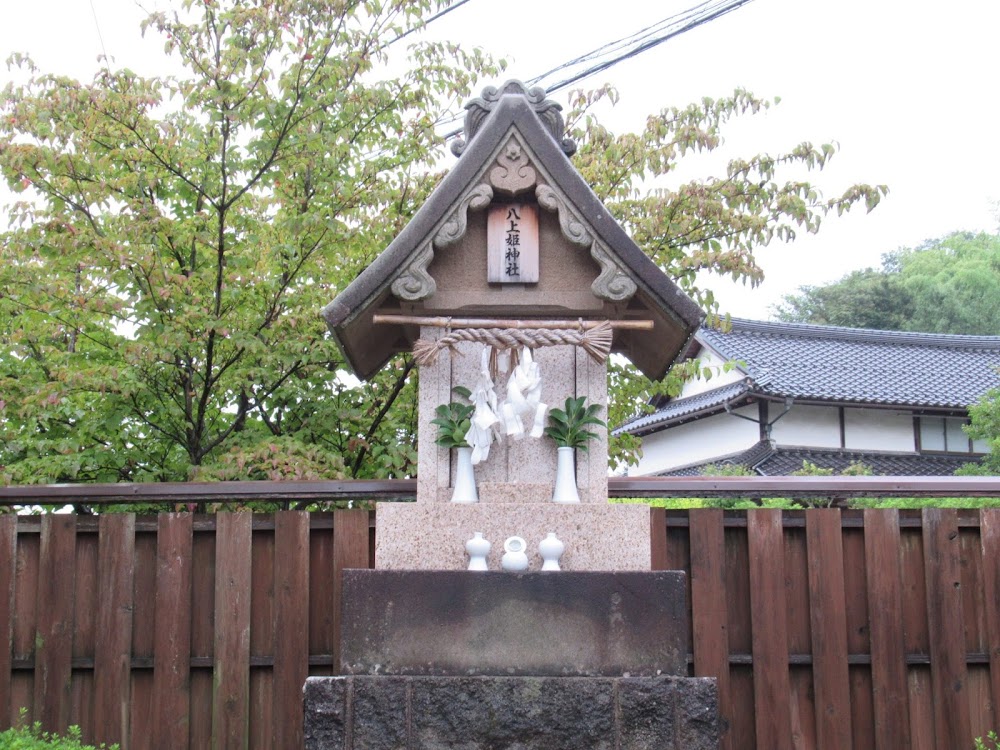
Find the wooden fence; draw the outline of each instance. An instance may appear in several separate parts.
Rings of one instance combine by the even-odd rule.
[[[0,602],[0,622],[11,646],[0,654],[0,723],[15,723],[21,706],[46,729],[61,730],[79,724],[87,741],[121,743],[123,748],[294,748],[302,746],[302,686],[307,674],[332,674],[338,659],[339,570],[373,565],[373,529],[368,511],[349,510],[318,514],[290,511],[269,516],[246,513],[221,513],[216,516],[168,513],[149,518],[111,512],[94,518],[61,513],[41,516],[0,516],[0,590],[8,593]]]
[[[221,513],[212,517],[173,512],[145,518],[128,514],[0,516],[0,618],[11,648],[0,651],[0,725],[16,721],[20,706],[50,730],[78,723],[88,741],[121,742],[124,748],[293,748],[301,746],[301,686],[306,674],[331,674],[338,658],[339,570],[373,565],[374,516],[365,510],[327,512]],[[802,748],[923,748],[972,749],[973,739],[1000,723],[1000,510],[856,511],[653,511],[653,567],[687,570],[691,616],[690,672],[718,677],[727,750]]]

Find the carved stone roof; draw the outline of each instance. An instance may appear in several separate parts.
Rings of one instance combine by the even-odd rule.
[[[461,157],[413,218],[387,248],[322,311],[348,365],[361,377],[370,377],[396,352],[410,350],[420,331],[414,326],[372,324],[375,312],[420,312],[424,314],[534,318],[653,319],[653,331],[616,331],[612,350],[627,355],[646,375],[659,379],[686,347],[703,317],[701,311],[636,245],[599,200],[567,158],[576,146],[565,139],[558,105],[544,99],[544,91],[511,81],[498,88],[490,88],[467,105],[466,136],[468,142],[457,147]],[[533,201],[556,227],[555,234],[544,235],[539,252],[543,261],[550,245],[561,243],[571,250],[550,263],[549,280],[566,281],[573,269],[558,264],[579,265],[576,274],[590,274],[580,290],[553,295],[540,284],[503,298],[513,302],[498,304],[499,294],[482,280],[483,293],[462,298],[441,290],[437,274],[454,273],[456,253],[469,252],[468,227],[486,207],[509,200]]]

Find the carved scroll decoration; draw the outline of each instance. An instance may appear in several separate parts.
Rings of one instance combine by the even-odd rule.
[[[556,102],[546,99],[546,91],[540,87],[528,87],[518,80],[509,80],[499,87],[488,86],[483,91],[481,96],[473,99],[465,105],[466,113],[464,124],[464,139],[458,139],[451,144],[452,154],[459,157],[464,152],[467,142],[471,142],[503,95],[520,95],[524,97],[535,112],[542,124],[567,156],[571,156],[576,150],[576,144],[572,139],[564,138],[565,124],[561,114],[562,106]]]
[[[569,209],[564,199],[551,187],[547,185],[539,185],[536,189],[536,196],[540,206],[551,212],[556,213],[559,219],[561,232],[566,239],[581,247],[588,248],[593,244],[593,239],[583,223]]]
[[[489,205],[493,197],[493,190],[489,185],[481,184],[476,186],[462,197],[451,215],[440,228],[431,241],[425,243],[404,267],[400,275],[392,282],[391,291],[398,298],[409,301],[418,301],[434,295],[436,289],[436,283],[429,273],[428,268],[434,257],[434,247],[445,248],[458,242],[467,232],[468,210],[480,210]]]
[[[428,240],[407,265],[402,274],[392,282],[391,291],[398,298],[409,301],[417,301],[433,295],[436,290],[436,283],[427,271],[428,267],[434,256],[432,243]]]
[[[601,268],[601,272],[592,285],[592,290],[597,297],[611,301],[622,301],[630,298],[637,292],[637,286],[628,274],[618,263],[604,244],[592,236],[583,223],[569,207],[566,201],[555,189],[546,185],[541,185],[536,188],[536,196],[540,206],[551,212],[557,212],[561,231],[564,237],[574,244],[589,249],[591,255]]]
[[[475,187],[461,199],[458,206],[434,237],[434,245],[438,248],[445,248],[458,242],[466,234],[468,213],[471,210],[480,210],[489,205],[493,197],[493,191],[489,185],[481,184]]]
[[[537,179],[537,174],[535,169],[531,167],[528,157],[521,145],[516,138],[511,137],[503,147],[497,159],[497,166],[489,171],[489,181],[498,191],[514,196],[535,186]]]
[[[627,273],[615,262],[606,246],[598,240],[591,245],[591,255],[600,265],[602,272],[592,284],[592,290],[598,298],[614,301],[628,300],[637,292],[637,285]]]

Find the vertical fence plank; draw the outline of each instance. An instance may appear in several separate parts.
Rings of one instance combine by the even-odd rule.
[[[203,517],[207,523],[194,531],[192,559],[191,626],[191,656],[199,658],[199,663],[212,662],[214,655],[214,636],[217,515]],[[190,700],[189,704],[190,744],[192,748],[210,747],[211,743],[212,721],[213,670],[209,667],[192,667],[190,674]],[[195,521],[202,520],[196,515]]]
[[[191,630],[193,534],[193,516],[189,513],[163,513],[158,516],[157,554],[156,560],[153,698],[154,705],[153,728],[154,735],[163,746],[183,750],[188,747],[189,738]]]
[[[930,637],[931,671],[934,704],[935,732],[938,747],[963,748],[972,746],[970,711],[968,703],[964,624],[962,605],[960,543],[956,512],[952,509],[925,508],[922,512],[927,594],[927,614]]]
[[[137,525],[135,537],[135,570],[133,576],[133,614],[132,655],[134,660],[140,660],[144,665],[155,664],[156,581],[157,563],[157,534],[155,529],[147,527],[143,529]],[[130,750],[158,750],[153,736],[149,729],[154,723],[155,707],[153,691],[154,677],[153,669],[144,668],[132,670],[130,717],[129,722],[131,727]]]
[[[250,675],[250,710],[249,743],[251,749],[270,748],[275,744],[275,725],[276,713],[274,685],[274,671],[277,665],[275,622],[276,618],[276,568],[280,568],[285,562],[275,555],[275,540],[277,532],[272,528],[256,528],[256,522],[265,518],[258,515],[254,518],[255,526],[252,536],[251,571],[252,587],[251,591],[250,652],[251,662],[259,665],[252,668]],[[278,525],[277,514],[271,516],[272,526]]]
[[[755,722],[758,747],[770,750],[792,750],[790,701],[791,697],[784,590],[783,535],[781,510],[760,509],[747,512],[753,660],[753,676],[755,700]]]
[[[731,695],[729,665],[728,614],[726,591],[726,555],[722,509],[698,509],[689,512],[690,529],[692,632],[695,676],[717,677],[720,716],[724,719],[726,728],[730,727],[733,710]],[[738,750],[731,732],[725,731],[721,740],[722,750]]]
[[[310,669],[310,675],[330,675],[336,672],[336,665],[332,662],[335,618],[333,610],[331,593],[334,589],[333,534],[332,529],[321,528],[319,522],[332,518],[332,512],[310,513],[310,523],[309,632],[309,652],[311,656],[322,656],[325,661],[330,660],[328,664],[319,665],[313,664]]]
[[[797,523],[793,525],[785,522],[804,520],[804,511],[789,511],[782,515],[783,536],[782,565],[784,573],[784,609],[786,628],[786,649],[789,654],[811,654],[811,645],[807,541],[804,527]],[[812,665],[789,665],[791,740],[794,747],[808,747],[817,747],[815,695],[812,677]]]
[[[752,657],[752,642],[750,582],[748,540],[745,525],[727,528],[725,524],[726,512],[723,516],[723,527],[726,550],[725,572],[727,617],[727,634],[731,660],[730,667],[730,690],[732,698],[732,711],[730,723],[725,736],[732,737],[731,744],[736,750],[758,750],[754,725],[755,715]],[[731,663],[735,654],[747,660],[742,663]]]
[[[818,750],[849,750],[852,746],[850,688],[848,664],[847,629],[845,606],[844,566],[840,511],[836,509],[816,509],[806,512],[807,556],[810,602],[810,614]]]
[[[127,743],[129,732],[130,685],[133,597],[133,576],[135,561],[135,516],[131,514],[104,514],[99,520],[98,563],[98,603],[94,677],[95,687],[95,717],[94,738],[96,743]]]
[[[844,560],[845,616],[847,631],[847,654],[870,655],[871,646],[865,560],[865,540],[863,526],[855,527],[845,524],[841,530],[841,547]],[[874,724],[873,689],[870,663],[850,665],[849,672],[852,741],[855,750],[874,749]],[[852,518],[864,518],[861,511],[851,511]],[[842,525],[845,520],[842,512]]]
[[[68,726],[71,702],[72,617],[73,613],[75,577],[76,516],[71,514],[47,514],[42,517],[35,656],[34,715],[45,731],[64,732]]]
[[[938,750],[935,739],[934,724],[934,707],[931,684],[931,671],[929,666],[915,665],[908,670],[908,699],[910,708],[909,729],[912,750]]]
[[[212,748],[235,750],[249,746],[249,659],[250,641],[252,512],[226,512],[217,515],[213,705]]]
[[[866,509],[864,513],[865,561],[869,601],[868,611],[871,646],[872,681],[875,686],[873,703],[875,727],[874,739],[876,750],[889,750],[910,745],[910,730],[907,670],[904,646],[904,619],[903,615],[899,517],[897,510]]]
[[[76,540],[72,660],[94,658],[96,652],[99,591],[99,538],[98,529],[92,527],[85,532],[78,523]],[[74,669],[72,675],[70,724],[80,726],[83,736],[91,737],[95,726],[94,719],[95,698],[94,671]]]
[[[333,545],[333,588],[331,604],[334,618],[333,665],[335,675],[340,673],[340,652],[342,571],[347,568],[367,568],[369,560],[369,513],[365,510],[335,510],[333,514]]]
[[[1000,509],[992,508],[980,510],[981,542],[983,562],[983,576],[985,616],[987,631],[987,641],[991,646],[989,650],[991,693],[996,720],[1000,723]]]
[[[40,533],[26,531],[28,525],[40,527],[41,518],[37,517],[21,517],[18,521],[18,530],[16,568],[16,585],[14,591],[14,614],[12,644],[12,659],[33,661],[35,657],[35,644],[37,633],[37,597],[40,567]],[[21,708],[26,711],[25,719],[31,721],[34,715],[34,669],[28,670],[16,670],[11,677],[12,700],[8,720],[12,725],[19,721]]]
[[[309,590],[309,515],[305,512],[286,511],[277,514],[275,532],[275,555],[276,639],[274,672],[275,746],[282,748],[297,748],[303,744],[301,702],[302,688],[308,673],[309,641],[308,618]]]
[[[666,510],[661,507],[649,507],[650,516],[651,564],[651,570],[656,571],[667,570],[667,529]]]
[[[0,650],[0,731],[9,727],[11,722],[10,711],[4,707],[13,707],[13,697],[11,688],[12,676],[12,660],[14,631],[13,626],[17,563],[17,516],[12,514],[0,515],[0,641],[4,645]]]

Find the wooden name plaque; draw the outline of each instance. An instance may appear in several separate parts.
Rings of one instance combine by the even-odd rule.
[[[532,204],[511,203],[492,206],[489,211],[487,248],[488,256],[488,283],[537,283],[539,279],[539,241],[537,207]]]

